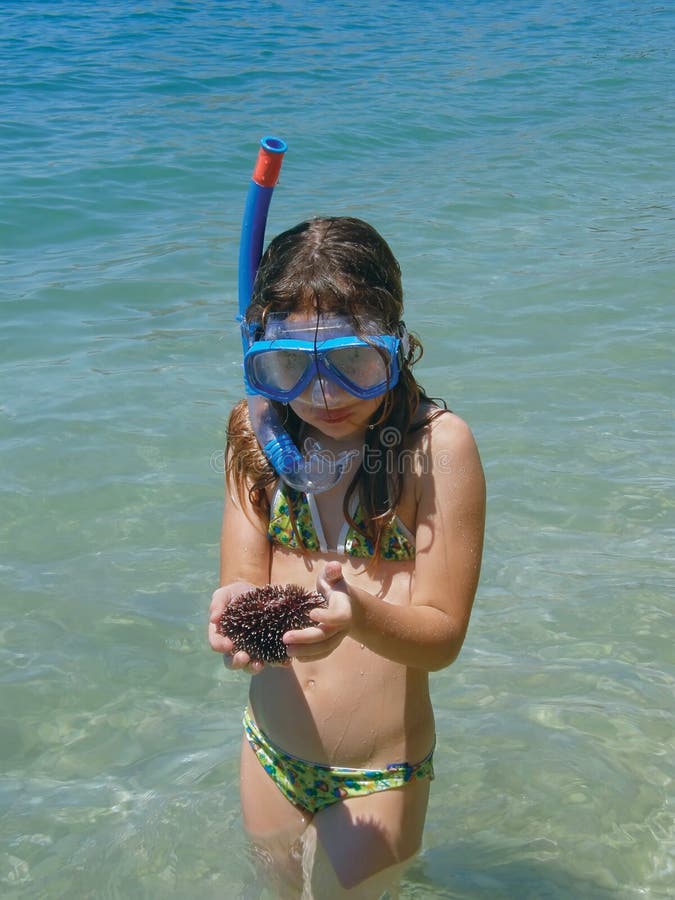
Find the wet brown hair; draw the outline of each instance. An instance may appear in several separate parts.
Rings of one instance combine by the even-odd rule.
[[[400,266],[386,242],[374,228],[357,217],[328,217],[305,221],[273,238],[262,258],[245,321],[262,329],[270,314],[307,313],[311,316],[338,314],[349,319],[357,333],[364,333],[363,321],[374,322],[379,333],[396,334],[404,313]],[[420,402],[429,400],[410,370],[422,355],[421,343],[410,334],[407,352],[401,361],[398,383],[386,393],[365,435],[364,459],[379,459],[379,466],[359,467],[346,491],[343,512],[351,527],[357,527],[349,513],[349,500],[357,490],[366,522],[366,535],[373,543],[377,560],[384,530],[394,517],[401,496],[403,469],[401,458],[407,436],[433,418],[434,412],[413,426]],[[255,510],[263,517],[270,515],[265,489],[279,478],[259,447],[249,421],[246,401],[236,404],[228,422],[226,468],[228,483],[242,501],[247,493]],[[273,403],[296,445],[302,446],[304,424],[289,406]]]

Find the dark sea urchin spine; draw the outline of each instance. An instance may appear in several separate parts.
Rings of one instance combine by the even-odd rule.
[[[229,603],[220,620],[219,629],[220,633],[230,638],[236,650],[246,651],[251,659],[266,662],[281,662],[288,658],[282,636],[286,631],[304,628],[314,624],[308,614],[311,609],[327,606],[327,601],[321,594],[307,590],[295,584],[283,585],[266,585],[243,594]]]

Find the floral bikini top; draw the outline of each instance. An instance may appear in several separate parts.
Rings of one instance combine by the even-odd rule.
[[[268,537],[272,541],[286,547],[300,549],[290,514],[292,508],[296,527],[304,549],[311,552],[329,551],[325,538],[314,495],[294,490],[281,481],[275,492],[271,505]],[[384,531],[380,549],[381,559],[395,561],[415,559],[415,548],[414,537],[397,516]],[[373,558],[374,546],[371,540],[345,521],[341,529],[336,549],[337,553],[359,558]],[[355,493],[351,500],[350,514],[358,526],[365,527],[365,516]]]

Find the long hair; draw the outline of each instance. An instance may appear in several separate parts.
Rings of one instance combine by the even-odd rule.
[[[373,322],[382,333],[395,334],[403,318],[403,297],[400,267],[386,241],[367,222],[351,217],[314,218],[284,232],[271,241],[260,263],[245,321],[263,328],[269,314],[307,313],[311,315],[338,314],[350,319],[356,333],[364,333],[363,321]],[[352,527],[358,527],[349,513],[350,500],[357,490],[366,521],[365,534],[373,543],[377,560],[384,530],[394,518],[401,495],[403,479],[402,454],[406,437],[429,421],[433,414],[413,428],[412,424],[421,400],[429,400],[410,370],[423,353],[419,340],[411,334],[396,385],[385,394],[365,434],[364,460],[376,461],[378,465],[360,466],[346,492],[343,512]],[[247,492],[252,505],[263,518],[269,513],[265,490],[278,476],[260,449],[248,419],[245,400],[235,406],[228,422],[227,481],[242,501]],[[302,446],[304,424],[288,405],[274,404],[295,444]]]

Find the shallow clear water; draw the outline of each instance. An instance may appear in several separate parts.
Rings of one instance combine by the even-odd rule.
[[[259,136],[278,133],[290,146],[270,213],[269,234],[316,213],[360,214],[382,230],[403,264],[408,322],[426,344],[418,378],[473,424],[490,486],[485,566],[472,625],[460,661],[432,678],[440,739],[423,854],[405,881],[407,898],[657,898],[670,896],[675,879],[673,814],[674,654],[673,225],[675,216],[674,9],[670,3],[377,3],[43,3],[3,3],[0,24],[3,114],[0,129],[1,502],[0,751],[0,894],[12,897],[239,897],[249,879],[238,818],[237,753],[247,678],[226,673],[204,642],[205,609],[216,578],[224,423],[230,404],[240,396],[239,342],[234,322],[237,248],[241,213]]]

